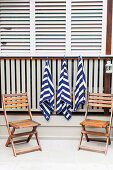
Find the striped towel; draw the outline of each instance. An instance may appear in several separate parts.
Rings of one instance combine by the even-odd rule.
[[[49,120],[50,116],[50,113],[54,111],[54,88],[53,84],[52,77],[50,69],[49,61],[47,57],[45,68],[43,79],[42,84],[40,99],[40,103],[39,104],[41,108],[41,110],[46,120]]]
[[[72,115],[71,108],[71,98],[69,84],[68,76],[67,67],[66,60],[65,57],[62,65],[60,77],[58,90],[57,99],[57,113],[58,115],[61,111],[67,120],[69,120],[70,119]]]
[[[79,56],[78,61],[78,68],[77,77],[75,91],[74,90],[75,94],[75,106],[74,110],[75,112],[78,108],[80,104],[85,104],[86,99],[85,98],[86,83],[85,74],[83,68],[83,64],[82,57]]]

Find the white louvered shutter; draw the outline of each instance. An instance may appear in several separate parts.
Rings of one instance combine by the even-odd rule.
[[[107,16],[106,12],[107,6],[107,1],[105,0],[72,0],[71,11],[71,48],[72,54],[89,54],[93,55],[96,54],[96,55],[101,54],[105,54],[105,47],[106,29],[106,16]]]
[[[66,30],[66,0],[43,0],[45,1],[40,0],[36,0],[35,5],[35,14],[36,38],[36,53],[39,55],[52,55],[65,54],[65,48]]]
[[[4,55],[12,54],[16,54],[20,53],[20,55],[23,53],[29,53],[30,49],[30,5],[29,0],[0,0],[0,19],[1,35],[1,39],[0,43],[1,49],[1,53]]]
[[[49,56],[61,56],[66,55],[71,56],[71,55],[75,56],[79,55],[96,55],[105,54],[106,32],[107,0],[0,0],[0,46],[0,56],[14,55],[13,56],[19,55],[19,56],[23,55],[30,56],[28,55],[44,56],[48,55]]]

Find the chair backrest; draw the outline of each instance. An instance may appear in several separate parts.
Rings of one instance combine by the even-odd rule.
[[[113,111],[113,94],[98,93],[88,93],[87,97],[87,101],[86,112],[85,117],[87,117],[88,109],[89,106],[98,107],[107,108],[111,108],[112,113]]]
[[[3,103],[4,114],[6,115],[6,109],[9,108],[14,108],[23,107],[27,107],[28,108],[28,112],[30,116],[31,120],[32,118],[32,117],[30,109],[29,102],[28,98],[27,93],[22,93],[18,94],[6,94],[2,95],[2,99]]]

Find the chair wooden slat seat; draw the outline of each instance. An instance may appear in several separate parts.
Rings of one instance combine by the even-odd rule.
[[[113,94],[97,93],[88,93],[87,98],[86,111],[85,116],[85,120],[80,123],[81,126],[82,124],[82,127],[80,141],[78,148],[78,150],[81,149],[90,150],[94,151],[105,152],[106,155],[108,149],[108,145],[110,145],[111,144],[110,139],[111,126],[112,122],[113,110]],[[91,119],[87,119],[88,112],[88,108],[91,106],[96,107],[109,108],[111,111],[110,117],[110,121],[100,120]],[[82,143],[83,136],[84,134],[87,142],[91,141],[106,142],[106,144],[105,149],[99,148],[90,147],[82,145],[81,143]],[[105,129],[105,133],[92,130],[93,131],[86,130],[87,127],[98,127],[93,129],[97,130],[95,129],[99,128],[103,128]],[[89,135],[92,135],[103,136],[107,138],[106,140],[102,138],[101,140],[97,138],[89,138]]]
[[[86,119],[79,124],[85,126],[90,126],[97,127],[104,128],[109,125],[109,121],[100,120],[90,119]]]
[[[19,154],[32,151],[38,150],[42,150],[39,142],[37,130],[35,129],[41,124],[33,120],[32,119],[32,115],[30,109],[29,101],[28,98],[27,93],[21,93],[19,94],[6,94],[2,95],[2,99],[4,112],[5,118],[6,123],[9,135],[9,137],[6,143],[6,147],[8,147],[10,143],[11,144],[13,151],[14,156],[17,156],[15,155]],[[29,119],[21,120],[16,121],[8,122],[7,115],[7,108],[13,108],[17,109],[17,107],[23,107],[27,109],[28,109],[28,113],[30,117]],[[33,135],[35,135],[37,143],[37,146],[24,149],[20,150],[15,150],[14,142],[15,143],[21,143],[26,142],[28,143],[31,139]],[[32,131],[30,131],[14,134],[14,133],[16,129],[29,128],[27,127],[31,127],[33,128]],[[29,136],[25,139],[21,139],[14,141],[13,142],[13,138],[20,137],[22,136]]]
[[[22,128],[33,127],[38,126],[41,124],[37,122],[29,119],[26,120],[22,120],[18,121],[9,122],[9,126],[12,127],[16,128],[17,129]]]

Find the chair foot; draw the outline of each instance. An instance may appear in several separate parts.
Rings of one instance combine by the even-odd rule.
[[[107,155],[107,151],[105,151],[105,155]]]
[[[41,152],[42,150],[42,149],[40,145],[39,144],[40,150]]]
[[[80,148],[78,145],[78,150],[79,152]]]

